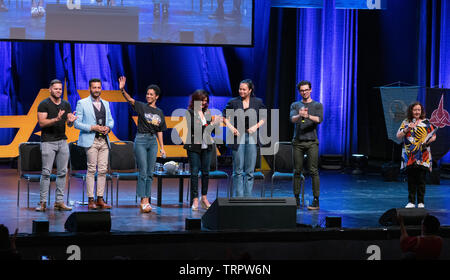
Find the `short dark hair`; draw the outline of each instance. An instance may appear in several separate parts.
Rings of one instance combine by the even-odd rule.
[[[146,94],[148,91],[148,90],[153,89],[155,93],[156,96],[159,96],[161,92],[160,88],[158,88],[160,87],[154,84],[152,84],[148,86],[146,90]]]
[[[311,86],[311,82],[306,80],[303,80],[301,81],[297,84],[297,89],[300,90],[300,87],[306,85],[308,85],[310,90],[312,88]]]
[[[251,91],[251,95],[254,95],[254,91],[255,87],[252,80],[250,79],[245,79],[241,81],[240,84],[244,84],[243,83],[247,84],[248,87]]]
[[[101,85],[101,80],[97,78],[93,78],[89,80],[89,86],[90,88],[92,83],[97,83],[98,81]]]
[[[438,219],[435,216],[431,215],[426,215],[423,220],[422,223],[424,227],[424,234],[431,234],[435,235],[439,234],[440,227],[440,223]]]
[[[425,119],[426,115],[425,109],[423,105],[418,101],[416,101],[408,106],[407,113],[407,119],[410,121],[412,121],[413,117],[413,109],[415,106],[420,105],[421,108],[421,112],[420,119]]]
[[[61,84],[62,86],[62,82],[61,81],[57,79],[53,79],[50,83],[49,87],[51,87],[55,84]]]

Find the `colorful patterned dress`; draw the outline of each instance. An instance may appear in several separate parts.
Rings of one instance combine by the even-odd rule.
[[[428,119],[423,119],[420,124],[419,124],[408,132],[403,139],[402,158],[401,169],[407,168],[415,165],[420,166],[427,168],[431,171],[432,168],[430,147],[423,144],[428,140],[429,135],[435,130],[435,128]],[[410,122],[406,118],[400,126],[399,131],[407,128]]]

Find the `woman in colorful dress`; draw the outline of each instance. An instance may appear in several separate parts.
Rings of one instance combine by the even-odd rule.
[[[425,116],[425,111],[423,105],[419,102],[415,102],[409,106],[407,112],[407,117],[402,123],[397,133],[397,138],[403,140],[402,157],[401,169],[406,168],[408,183],[408,203],[404,208],[415,208],[416,196],[417,194],[417,208],[424,208],[425,185],[426,181],[425,177],[427,171],[431,171],[432,163],[430,145],[436,139],[435,128]]]

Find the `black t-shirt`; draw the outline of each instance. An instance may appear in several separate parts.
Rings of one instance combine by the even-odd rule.
[[[63,110],[65,111],[60,121],[57,122],[53,125],[46,127],[42,128],[41,138],[41,142],[46,142],[64,140],[68,138],[65,134],[65,124],[67,120],[67,114],[72,112],[70,103],[64,100],[61,100],[61,103],[57,105],[49,98],[47,98],[40,103],[38,107],[38,112],[47,112],[47,119],[52,119],[58,117],[59,110]]]
[[[134,109],[138,115],[138,133],[148,133],[155,134],[159,132],[165,131],[167,129],[164,115],[161,109],[157,108],[151,107],[146,103],[135,101]]]

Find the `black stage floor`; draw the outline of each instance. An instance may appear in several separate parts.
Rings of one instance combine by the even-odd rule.
[[[407,182],[384,182],[382,177],[377,174],[356,176],[336,171],[321,171],[321,184],[320,211],[309,211],[305,208],[297,210],[297,223],[311,226],[314,228],[325,227],[325,216],[337,216],[342,217],[342,227],[354,229],[369,228],[381,228],[378,222],[381,215],[388,209],[405,207],[407,200]],[[119,206],[115,205],[116,198],[114,189],[114,206],[111,211],[112,232],[118,233],[129,232],[185,232],[185,218],[201,218],[205,211],[192,212],[187,202],[188,178],[184,182],[183,203],[179,203],[178,179],[165,179],[163,182],[162,207],[156,207],[156,178],[152,188],[152,202],[153,212],[146,214],[140,213],[135,200],[136,182],[120,181]],[[0,223],[4,224],[13,232],[15,228],[19,228],[19,233],[32,233],[32,220],[49,220],[50,232],[65,232],[64,224],[71,212],[61,212],[51,209],[44,213],[33,211],[39,200],[39,183],[32,183],[30,190],[30,208],[26,208],[26,181],[21,182],[20,204],[17,208],[17,170],[4,167],[0,169]],[[448,209],[450,208],[450,179],[441,179],[440,185],[427,185],[425,203],[428,212],[438,217],[443,226],[450,226],[450,217]],[[71,184],[70,201],[76,211],[88,211],[86,206],[80,204],[82,199],[81,181],[72,178]],[[216,188],[218,185],[219,197],[227,197],[227,180],[211,180],[208,196],[211,203],[216,199]],[[274,197],[287,197],[292,196],[292,185],[290,181],[276,183],[274,187]],[[260,196],[262,184],[266,185],[266,197],[270,196],[271,172],[265,172],[266,178],[264,182],[256,181],[253,192],[255,196]],[[305,201],[309,202],[312,198],[311,179],[306,177]],[[51,184],[51,206],[54,201],[54,183]]]

